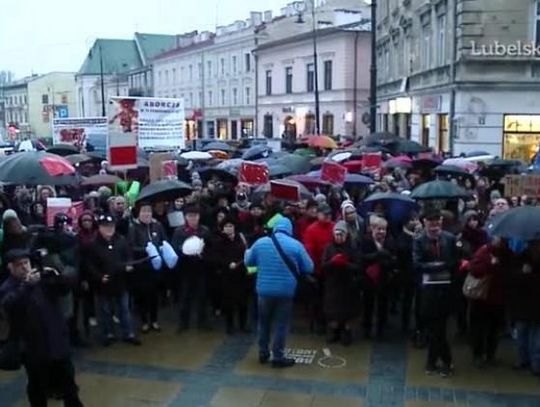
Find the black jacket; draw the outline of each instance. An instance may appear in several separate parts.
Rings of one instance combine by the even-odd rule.
[[[365,274],[369,267],[374,264],[379,264],[381,271],[380,278],[377,287],[383,289],[390,283],[394,276],[397,266],[396,249],[392,239],[389,237],[386,238],[383,245],[383,250],[379,251],[373,239],[370,237],[363,241],[361,253],[362,253],[362,263]],[[375,288],[375,286],[370,278],[366,274],[364,279],[365,283],[365,288]]]
[[[456,237],[450,233],[443,231],[440,236],[437,242],[438,250],[434,251],[433,249],[435,242],[430,239],[424,231],[419,237],[414,240],[413,249],[413,264],[414,268],[418,273],[423,285],[429,285],[429,280],[436,280],[436,276],[441,273],[445,273],[449,274],[449,279],[452,280],[459,264],[459,259],[456,242]],[[432,263],[442,263],[442,265],[436,265]]]
[[[122,236],[115,234],[110,242],[106,241],[99,233],[96,238],[89,248],[88,253],[88,270],[97,292],[108,295],[118,295],[126,289],[126,264],[132,259],[130,248],[126,239]],[[102,279],[104,275],[109,275],[109,283],[103,283]]]

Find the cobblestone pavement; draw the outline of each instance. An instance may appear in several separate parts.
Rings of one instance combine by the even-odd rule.
[[[436,376],[425,376],[423,370],[424,352],[410,348],[402,335],[391,335],[383,342],[357,340],[353,346],[346,348],[339,345],[326,346],[323,338],[307,334],[304,329],[296,329],[289,341],[290,350],[304,362],[286,371],[258,365],[253,335],[226,336],[220,331],[175,333],[173,326],[166,326],[163,332],[142,337],[144,346],[135,348],[120,343],[106,349],[97,346],[75,356],[82,399],[89,407],[126,406],[204,406],[235,407],[253,406],[270,407],[306,406],[321,407],[368,406],[372,407],[475,406],[540,406],[540,381],[528,374],[511,371],[514,356],[511,341],[505,340],[501,346],[499,366],[490,370],[477,370],[472,367],[468,347],[463,343],[454,343],[456,373],[453,378],[443,379]],[[22,372],[12,373],[0,372],[0,406],[25,406],[24,388],[25,380]],[[59,402],[50,402],[51,406],[60,406]]]

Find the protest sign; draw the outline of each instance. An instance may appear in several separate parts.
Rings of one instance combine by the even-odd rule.
[[[266,164],[262,164],[249,162],[243,162],[240,167],[238,176],[239,182],[244,183],[251,185],[256,185],[265,184],[269,182],[269,170]]]
[[[278,181],[271,181],[270,183],[271,191],[271,195],[278,199],[296,202],[300,201],[300,190],[298,185],[293,185],[286,183]]]
[[[321,180],[329,182],[333,184],[342,185],[344,184],[346,176],[348,171],[347,168],[337,163],[329,161],[325,161],[322,165],[321,170]]]
[[[87,144],[91,140],[105,140],[107,133],[107,117],[95,117],[93,118],[54,118],[52,122],[53,144],[69,144],[74,146],[81,150],[85,149]]]

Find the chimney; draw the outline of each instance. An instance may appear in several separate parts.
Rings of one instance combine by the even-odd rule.
[[[260,12],[251,12],[250,14],[252,23],[254,27],[259,26],[262,22],[262,13]]]
[[[264,12],[264,22],[267,23],[271,22],[272,20],[272,11],[270,10]]]

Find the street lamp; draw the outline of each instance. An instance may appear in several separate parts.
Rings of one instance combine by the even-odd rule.
[[[376,49],[377,41],[376,37],[377,31],[377,0],[371,0],[371,53],[370,76],[370,117],[369,115],[370,133],[376,133],[377,98],[377,56]]]
[[[316,132],[318,136],[320,133],[320,103],[319,98],[318,75],[318,64],[317,41],[316,17],[315,8],[315,4],[314,0],[310,0],[311,5],[312,21],[313,54],[314,62],[314,82],[315,104]],[[295,2],[294,7],[298,14],[297,23],[305,23],[302,17],[304,12],[306,11],[306,5],[304,1],[299,2]]]

